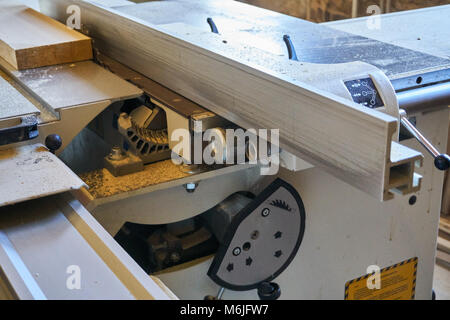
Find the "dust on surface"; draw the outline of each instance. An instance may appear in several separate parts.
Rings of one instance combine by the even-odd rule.
[[[144,170],[139,172],[119,177],[115,177],[106,169],[101,169],[80,175],[80,177],[89,187],[89,192],[95,199],[103,198],[126,192],[134,191],[146,187],[190,176],[190,174],[182,172],[177,165],[176,165],[170,160],[165,160],[145,166]]]
[[[12,149],[8,149],[0,151],[0,160],[10,159],[11,158],[15,157],[18,153],[16,149],[14,148],[10,148]]]
[[[36,148],[35,151],[36,152],[47,152],[49,151],[46,147],[42,146],[40,146]]]

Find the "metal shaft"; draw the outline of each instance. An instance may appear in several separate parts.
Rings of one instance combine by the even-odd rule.
[[[401,114],[401,123],[417,140],[434,158],[438,157],[440,154],[438,150],[421,134],[411,122],[407,119],[405,114]]]
[[[407,118],[405,110],[400,109],[400,119],[401,123],[416,139],[434,158],[434,164],[437,169],[444,171],[450,169],[450,156],[444,153],[440,154],[438,150],[425,138]]]
[[[224,286],[223,288],[222,286],[219,290],[218,294],[217,295],[217,300],[221,300],[224,292],[225,290]]]

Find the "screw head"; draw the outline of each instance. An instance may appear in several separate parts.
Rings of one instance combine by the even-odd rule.
[[[234,256],[238,256],[241,252],[241,249],[238,247],[237,247],[233,249],[233,254]]]
[[[263,217],[267,217],[270,213],[270,209],[268,208],[264,208],[261,213]]]
[[[195,192],[196,189],[198,185],[197,183],[187,183],[185,186],[185,188],[188,193],[192,193]]]

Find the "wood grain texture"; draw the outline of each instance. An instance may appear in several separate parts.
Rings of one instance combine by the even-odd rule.
[[[93,3],[67,0],[51,1],[40,1],[43,12],[60,20],[66,19],[65,8],[72,3],[81,7],[82,22],[89,30],[89,34],[96,39],[96,45],[113,58],[163,85],[244,128],[280,129],[280,141],[281,147],[381,200],[389,199],[389,176],[392,164],[390,160],[391,150],[398,147],[390,142],[398,124],[394,118],[360,106],[350,101],[318,89],[306,83],[309,77],[316,71],[323,68],[304,63],[298,63],[248,46],[236,45],[218,35],[206,33],[175,32],[169,28],[154,25]]]
[[[25,6],[16,4],[10,1],[0,2],[0,56],[17,69],[21,70],[51,65],[74,62],[92,59],[92,47],[90,38],[73,30],[58,22],[32,9]]]

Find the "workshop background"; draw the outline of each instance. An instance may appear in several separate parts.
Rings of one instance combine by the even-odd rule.
[[[377,1],[371,0],[239,0],[239,1],[271,10],[319,23],[344,19],[366,16],[374,13],[368,11],[369,6],[377,5],[382,13],[386,13],[417,9],[427,7],[450,4],[450,0],[381,0]],[[450,230],[450,178],[446,176],[442,202],[441,217],[438,245],[437,262],[434,279],[434,289],[439,300],[450,300]],[[38,4],[39,0],[20,0],[25,4],[35,9],[39,8]],[[148,2],[148,0],[133,0],[133,2]],[[450,144],[449,144],[447,153],[450,153]],[[103,0],[95,0],[99,3]],[[115,0],[104,0],[110,2]]]
[[[240,0],[242,1],[257,6],[316,22],[317,23],[357,17],[368,15],[367,8],[372,5],[376,5],[381,9],[381,13],[395,12],[399,11],[416,9],[421,8],[440,5],[449,4],[450,1],[446,0],[381,0],[377,1],[371,0]]]

